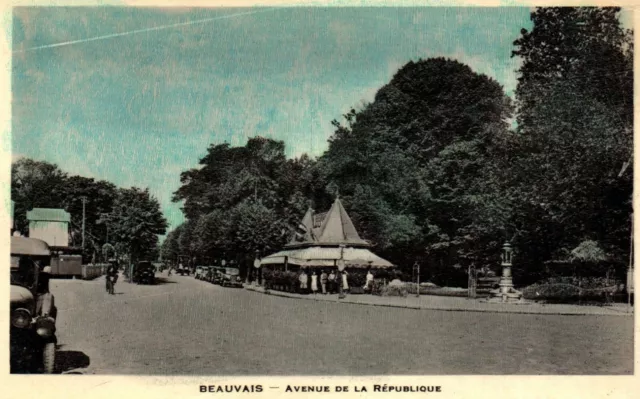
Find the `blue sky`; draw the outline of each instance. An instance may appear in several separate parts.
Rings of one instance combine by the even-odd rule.
[[[159,200],[172,229],[183,221],[179,204],[170,203],[171,194],[179,187],[179,172],[196,166],[211,142],[243,145],[249,137],[259,135],[285,141],[289,157],[307,153],[316,157],[324,151],[332,131],[330,121],[374,96],[400,66],[413,59],[443,56],[456,59],[498,80],[509,94],[515,89],[518,59],[510,58],[513,43],[522,27],[530,28],[529,8],[387,8],[189,9],[137,9],[121,7],[97,7],[89,8],[14,8],[12,74],[12,158],[24,156],[56,163],[66,172],[108,180],[120,186],[148,187]],[[205,22],[29,51],[47,45],[206,19]]]

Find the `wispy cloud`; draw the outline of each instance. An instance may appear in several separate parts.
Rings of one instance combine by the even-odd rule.
[[[528,8],[491,9],[421,8],[298,8],[264,12],[220,8],[184,10],[141,8],[123,10],[115,7],[35,9],[15,8],[13,28],[13,59],[12,147],[17,154],[54,162],[67,171],[112,181],[117,185],[147,187],[158,197],[172,224],[181,222],[179,204],[170,203],[171,194],[179,187],[179,172],[194,167],[211,143],[245,144],[248,137],[260,135],[286,141],[288,156],[322,154],[333,131],[331,120],[374,98],[376,93],[404,63],[419,58],[449,55],[498,80],[509,92],[514,86],[514,60],[509,58],[512,42],[522,26],[528,24]]]

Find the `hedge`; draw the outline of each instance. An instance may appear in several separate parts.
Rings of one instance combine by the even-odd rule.
[[[617,284],[606,286],[601,285],[606,281],[605,279],[595,280],[591,280],[591,283],[586,282],[584,287],[581,280],[581,286],[576,285],[577,281],[570,278],[553,278],[543,282],[534,284],[522,289],[524,299],[558,303],[591,302],[604,302],[618,300],[619,294],[622,292]]]

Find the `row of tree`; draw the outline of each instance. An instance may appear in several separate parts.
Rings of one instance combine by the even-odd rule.
[[[169,233],[162,247],[162,256],[164,260],[177,261],[179,256],[196,257],[200,262],[225,257],[243,263],[253,260],[256,251],[264,254],[277,251],[290,237],[292,227],[298,223],[301,216],[312,202],[324,205],[330,201],[314,162],[306,156],[296,159],[286,159],[284,142],[257,137],[250,139],[245,147],[231,147],[227,144],[210,146],[206,155],[200,162],[200,167],[181,173],[181,188],[174,194],[173,201],[184,201],[183,209],[188,221]]]
[[[109,182],[65,173],[54,164],[22,158],[12,164],[12,173],[11,198],[15,202],[14,217],[14,228],[23,234],[28,232],[29,223],[25,213],[35,208],[53,208],[64,209],[71,214],[70,230],[71,246],[78,247],[82,246],[83,204],[83,197],[86,202],[84,213],[85,237],[84,253],[88,260],[94,257],[98,259],[114,254],[103,254],[103,248],[108,242],[119,255],[125,255],[132,260],[145,259],[157,259],[159,253],[158,236],[165,233],[167,225],[158,201],[145,189],[135,188],[120,188]]]
[[[510,239],[516,250],[516,278],[522,283],[542,277],[550,262],[589,258],[580,248],[590,248],[599,258],[620,265],[628,263],[632,183],[631,163],[633,118],[633,45],[631,32],[621,28],[618,8],[537,8],[531,15],[533,30],[523,30],[514,43],[513,55],[522,59],[514,103],[498,82],[454,60],[436,58],[406,63],[378,93],[373,102],[344,115],[344,121],[334,121],[335,132],[325,153],[315,161],[306,156],[286,160],[283,143],[263,138],[251,138],[245,147],[211,146],[198,168],[181,173],[181,185],[173,201],[183,201],[187,221],[168,235],[161,252],[166,259],[175,259],[180,254],[204,258],[237,256],[251,259],[256,251],[263,253],[277,251],[287,240],[308,206],[324,211],[338,191],[361,234],[373,243],[377,252],[403,268],[417,261],[424,266],[422,273],[445,284],[464,279],[467,265],[497,264],[503,242]]]

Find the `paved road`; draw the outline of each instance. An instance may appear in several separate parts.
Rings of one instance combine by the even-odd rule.
[[[58,368],[60,372],[90,374],[207,375],[315,375],[430,374],[631,374],[633,370],[633,319],[628,317],[531,315],[453,312],[388,308],[300,300],[271,296],[240,289],[219,287],[187,277],[165,275],[156,286],[140,286],[118,281],[115,297],[106,295],[103,278],[95,281],[55,280],[51,283],[59,310],[58,328],[59,332]]]

